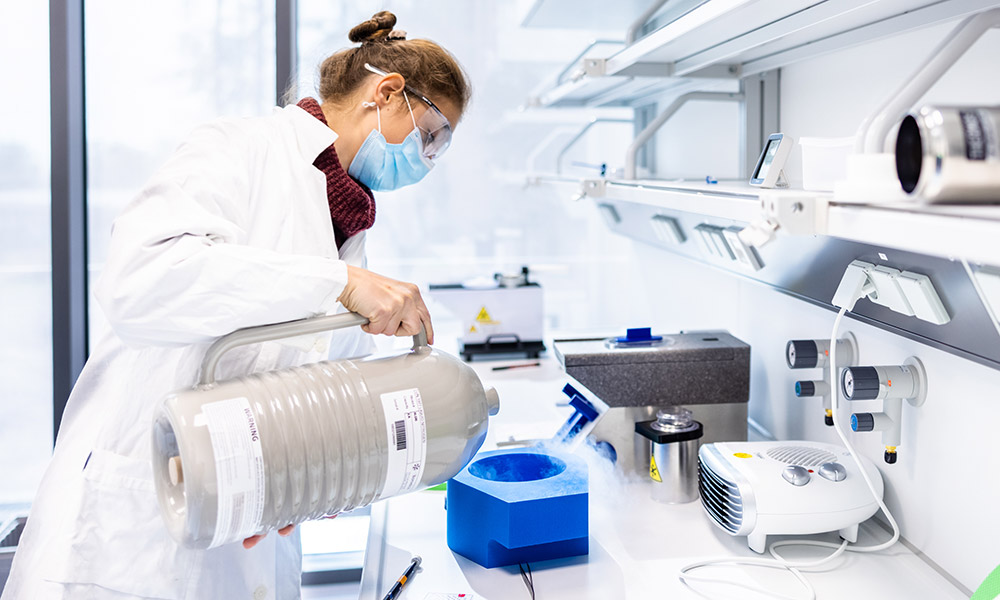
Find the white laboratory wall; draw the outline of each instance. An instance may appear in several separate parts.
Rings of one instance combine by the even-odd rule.
[[[735,102],[703,101],[688,102],[657,132],[653,142],[656,146],[655,175],[656,179],[701,179],[711,177],[717,180],[738,178],[740,174],[739,130],[740,120],[739,104]],[[736,86],[717,86],[720,91],[737,91]],[[658,108],[663,109],[672,98],[660,102]]]
[[[918,409],[904,407],[903,440],[897,465],[884,465],[879,434],[853,434],[859,449],[883,468],[887,503],[899,521],[905,538],[964,586],[973,590],[1000,561],[1000,520],[994,511],[1000,494],[1000,461],[993,445],[1000,416],[1000,372],[847,318],[841,327],[858,335],[861,364],[898,364],[910,356],[920,356],[928,370],[929,392],[926,404]],[[759,284],[636,242],[632,243],[631,293],[623,307],[621,326],[653,325],[658,330],[725,328],[752,345],[751,416],[780,439],[810,439],[836,442],[835,432],[823,424],[823,412],[817,399],[797,399],[793,392],[794,380],[818,378],[818,371],[790,371],[785,364],[784,351],[788,339],[828,337],[835,314]],[[781,130],[793,136],[845,136],[900,83],[948,30],[947,26],[915,32],[793,65],[781,72]],[[928,102],[1000,104],[1000,78],[995,77],[1000,47],[1000,31],[991,31],[924,98]],[[713,139],[700,139],[697,144],[684,143],[685,152],[708,154],[717,152]],[[801,181],[801,163],[797,151],[787,171],[794,184]],[[876,410],[877,403],[861,403],[842,410]],[[690,128],[698,124],[689,121],[679,126]],[[990,329],[984,335],[1000,338]]]

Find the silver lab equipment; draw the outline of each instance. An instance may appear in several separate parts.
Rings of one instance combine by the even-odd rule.
[[[567,373],[591,392],[608,407],[597,419],[588,440],[600,446],[605,443],[613,447],[617,466],[624,472],[648,481],[652,441],[635,432],[635,423],[655,419],[658,411],[667,407],[682,406],[690,410],[694,418],[704,426],[703,442],[747,440],[747,404],[749,396],[750,346],[724,331],[704,331],[655,336],[645,341],[625,338],[567,339],[554,341],[555,354]]]
[[[636,423],[635,432],[650,440],[652,448],[649,464],[649,476],[655,483],[652,496],[655,500],[670,504],[677,504],[691,502],[698,499],[698,453],[701,439],[704,433],[703,425],[693,419],[689,409],[674,406],[657,412],[656,420]]]
[[[193,548],[211,548],[281,527],[368,505],[376,500],[437,485],[457,474],[472,458],[485,439],[489,416],[499,412],[499,399],[494,389],[485,389],[473,370],[456,358],[429,347],[424,332],[416,336],[411,350],[386,356],[322,362],[215,382],[214,370],[222,354],[236,346],[364,324],[368,320],[353,313],[335,315],[240,330],[217,340],[205,357],[200,385],[164,397],[154,415],[152,430],[154,479],[161,512],[171,534],[178,542]]]
[[[928,202],[960,202],[967,201],[1000,202],[1000,107],[949,107],[925,106],[916,113],[908,115],[901,122],[896,140],[895,155],[897,175],[904,192]]]

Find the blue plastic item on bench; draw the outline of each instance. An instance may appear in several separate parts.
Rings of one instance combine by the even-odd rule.
[[[447,485],[447,542],[453,551],[487,568],[588,554],[589,548],[588,495],[587,465],[583,460],[573,455],[549,453],[536,448],[482,452]]]

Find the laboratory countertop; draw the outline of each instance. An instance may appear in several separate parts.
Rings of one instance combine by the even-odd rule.
[[[683,582],[676,577],[680,568],[698,560],[721,557],[760,558],[746,546],[746,538],[729,536],[711,522],[698,501],[679,505],[660,504],[652,499],[650,485],[622,480],[610,469],[595,469],[592,461],[590,473],[590,548],[587,556],[531,563],[535,598],[541,599],[724,598],[806,598],[805,590],[789,572],[771,568],[733,565],[700,569],[696,575],[721,579],[720,583]],[[445,491],[423,491],[374,504],[360,592],[360,600],[380,600],[416,554],[422,557],[422,567],[408,582],[399,598],[406,600],[514,600],[531,598],[517,566],[487,569],[449,550],[446,541]],[[959,599],[967,596],[904,545],[900,544],[878,554],[846,553],[821,568],[804,573],[820,599],[914,598]],[[501,398],[501,412],[492,419],[484,451],[510,443],[512,439],[549,438],[571,413],[561,389],[568,379],[553,358],[543,358],[539,366],[493,372],[492,367],[526,361],[482,362],[472,363],[486,385],[496,386]],[[861,526],[858,545],[872,545],[890,537],[872,518]],[[821,558],[832,550],[790,546],[781,549],[786,558],[803,560]],[[838,543],[835,533],[807,537]],[[768,537],[768,543],[792,537]],[[742,585],[767,591],[758,594]]]

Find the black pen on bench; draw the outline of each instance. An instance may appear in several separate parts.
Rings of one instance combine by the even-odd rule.
[[[410,564],[399,579],[394,584],[384,597],[383,600],[392,600],[398,596],[404,585],[412,575],[414,571],[420,564],[422,559],[418,556],[416,556],[412,559]]]
[[[494,371],[499,371],[513,369],[531,367],[535,367],[540,366],[540,362],[534,362],[528,363],[514,365],[500,366],[491,368]]]

